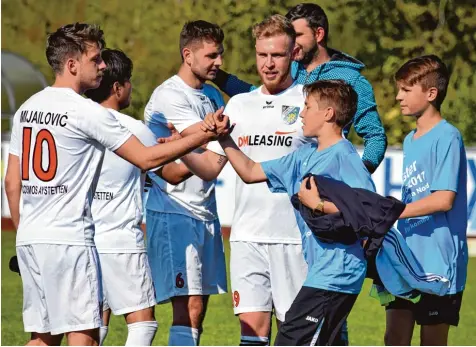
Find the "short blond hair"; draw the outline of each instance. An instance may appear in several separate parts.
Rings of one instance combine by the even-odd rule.
[[[296,32],[290,20],[283,16],[278,14],[275,14],[265,19],[261,22],[254,25],[252,30],[253,36],[256,39],[271,37],[281,35],[286,35],[291,38],[293,45],[296,39]]]

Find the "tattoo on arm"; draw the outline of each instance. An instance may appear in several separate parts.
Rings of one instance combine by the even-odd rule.
[[[220,166],[225,160],[227,158],[224,156],[220,156],[217,162]]]

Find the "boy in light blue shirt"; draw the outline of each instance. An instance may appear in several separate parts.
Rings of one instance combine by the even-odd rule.
[[[305,108],[302,113],[304,136],[317,138],[319,145],[313,144],[304,145],[292,153],[279,159],[258,163],[253,161],[244,155],[229,136],[219,140],[231,164],[245,183],[267,182],[272,192],[285,193],[291,196],[299,191],[304,176],[309,173],[324,175],[340,180],[355,188],[362,188],[375,191],[374,184],[360,157],[351,143],[342,138],[342,128],[351,121],[357,107],[357,94],[350,85],[341,80],[322,80],[303,87],[306,94]],[[309,267],[308,274],[304,284],[288,312],[276,338],[276,345],[330,345],[341,342],[340,331],[361,289],[366,274],[366,263],[360,240],[350,245],[338,243],[323,243],[316,238],[302,218],[299,212],[295,212],[302,239],[304,255]],[[322,212],[329,213],[333,207],[329,202],[321,200],[316,208]],[[205,122],[209,124],[214,122],[212,117],[206,117]]]
[[[416,128],[405,137],[403,148],[404,153],[402,199],[407,205],[398,224],[399,229],[425,272],[438,273],[448,278],[451,282],[450,291],[444,296],[437,296],[423,293],[420,301],[415,304],[398,298],[387,307],[387,328],[384,341],[388,345],[410,345],[415,322],[421,326],[421,345],[447,345],[449,325],[458,326],[459,314],[466,280],[468,253],[466,237],[467,221],[467,164],[465,150],[461,134],[457,129],[441,117],[440,108],[446,94],[449,76],[446,66],[437,56],[430,55],[409,60],[397,72],[395,77],[398,88],[397,100],[404,116],[412,116],[416,118]]]

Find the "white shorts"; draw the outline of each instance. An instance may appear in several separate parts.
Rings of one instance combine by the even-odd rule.
[[[176,296],[221,294],[227,292],[226,269],[221,229],[218,220],[207,222],[202,221],[179,214],[163,213],[147,210],[147,250],[156,292],[157,303],[163,303]]]
[[[102,298],[100,272],[96,247],[50,244],[32,244],[34,245],[17,246],[16,249],[23,287],[23,317],[25,332],[49,333],[55,335],[68,332],[92,329],[102,327]]]
[[[154,288],[147,255],[144,251],[143,253],[99,253],[100,262],[102,274],[102,282],[104,298],[103,310],[111,309],[114,315],[120,315],[137,311],[151,307],[156,304]]]
[[[239,241],[233,241],[229,243],[231,248],[230,265],[231,284],[233,295],[233,305],[235,314],[250,312],[271,312],[274,306],[276,318],[283,322],[287,312],[302,286],[307,274],[307,264],[304,259],[301,244],[274,244]]]

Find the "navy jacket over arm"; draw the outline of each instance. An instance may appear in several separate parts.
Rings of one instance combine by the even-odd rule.
[[[353,188],[344,183],[325,176],[309,174],[315,181],[322,199],[334,203],[340,212],[332,214],[316,214],[310,209],[302,204],[296,193],[292,196],[291,201],[294,207],[298,210],[310,229],[319,240],[330,243],[337,242],[345,244],[352,244],[363,238],[368,238],[364,248],[366,258],[375,258],[386,234],[404,210],[405,204],[392,197],[385,197],[365,189]]]

